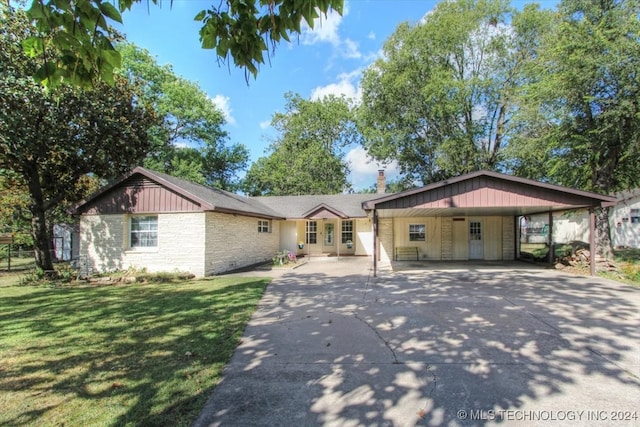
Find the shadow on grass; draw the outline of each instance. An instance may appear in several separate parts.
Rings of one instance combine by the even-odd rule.
[[[229,278],[203,280],[179,284],[134,285],[93,288],[5,288],[0,300],[0,388],[9,410],[0,415],[0,425],[58,425],[61,421],[70,425],[188,425],[197,415],[238,343],[246,325],[269,280]]]

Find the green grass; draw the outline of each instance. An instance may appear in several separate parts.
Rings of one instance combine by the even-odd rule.
[[[10,263],[11,272],[19,271],[23,271],[34,268],[35,264],[35,259],[32,257],[18,257],[14,254],[11,258]],[[2,257],[0,260],[0,274],[8,271],[9,261],[7,257]]]
[[[614,263],[618,266],[618,271],[614,273],[609,272],[602,274],[606,277],[627,283],[640,288],[640,249],[623,249],[623,250],[614,250]]]
[[[0,283],[0,425],[167,426],[189,425],[198,415],[242,335],[245,326],[269,282],[267,278],[211,278],[173,283],[106,286],[101,287],[72,285],[57,287],[18,286],[7,279]]]

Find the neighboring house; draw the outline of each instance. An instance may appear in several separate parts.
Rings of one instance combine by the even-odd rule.
[[[54,256],[57,261],[70,261],[77,258],[79,254],[79,237],[78,226],[61,223],[53,225],[53,246],[54,250],[53,252]]]
[[[610,213],[610,223],[612,244],[614,248],[640,248],[640,189],[616,193],[617,203]]]
[[[635,189],[614,194],[616,201],[614,205],[609,207],[609,218],[612,247],[617,248],[640,248],[640,189]],[[553,244],[580,243],[587,244],[589,240],[589,212],[583,209],[578,211],[559,212],[553,213]],[[534,231],[548,226],[548,214],[528,217],[528,229]]]
[[[288,250],[307,255],[369,255],[374,259],[374,274],[378,262],[388,262],[394,259],[435,260],[512,260],[518,257],[519,219],[524,216],[603,206],[616,200],[610,197],[486,171],[472,173],[416,189],[394,194],[345,194],[321,196],[290,196],[250,198],[196,184],[142,168],[138,168],[76,206],[76,212],[80,215],[81,255],[97,271],[143,267],[151,271],[172,270],[190,271],[198,276],[216,274],[270,260],[277,251]],[[380,193],[384,186],[384,177],[381,172],[378,179]]]

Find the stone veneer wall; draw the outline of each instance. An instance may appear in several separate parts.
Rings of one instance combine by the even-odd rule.
[[[202,235],[206,235],[205,270],[206,275],[216,274],[270,260],[279,250],[280,230],[280,221],[271,220],[271,233],[258,233],[258,218],[212,212],[206,212],[206,231]]]
[[[130,249],[129,244],[129,220],[132,215],[124,214],[102,215],[81,215],[80,226],[81,242],[80,255],[86,257],[89,265],[93,271],[103,272],[131,268],[146,268],[149,272],[172,271],[186,271],[202,277],[205,273],[204,259],[205,213],[167,213],[158,215],[158,246],[154,248]]]

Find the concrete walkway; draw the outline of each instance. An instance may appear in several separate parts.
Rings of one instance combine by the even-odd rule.
[[[521,264],[504,265],[399,263],[382,268],[374,279],[369,258],[344,258],[312,261],[273,280],[247,328],[243,340],[194,426],[374,426],[455,425],[640,425],[640,289],[604,279],[574,276]]]

